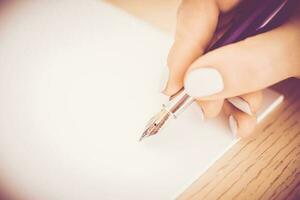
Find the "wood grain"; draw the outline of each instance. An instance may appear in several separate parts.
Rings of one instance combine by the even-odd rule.
[[[297,194],[299,198],[300,180],[300,122],[300,93],[298,80],[290,80],[280,85],[280,88],[289,88],[284,93],[289,95],[281,107],[270,116],[257,128],[255,137],[243,140],[236,145],[219,160],[184,193],[178,199],[289,199],[297,199]]]
[[[182,194],[177,198],[181,200],[192,199],[240,199],[244,200],[251,199],[265,200],[274,199],[300,199],[300,81],[297,79],[291,79],[274,86],[275,89],[281,92],[285,95],[285,100],[282,105],[257,127],[256,133],[254,137],[242,140],[232,148]],[[176,21],[176,12],[179,0],[166,0],[162,1],[156,0],[106,0],[110,3],[125,10],[159,28],[163,31],[171,33],[174,29]]]

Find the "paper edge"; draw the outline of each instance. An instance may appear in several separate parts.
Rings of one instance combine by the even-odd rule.
[[[263,92],[265,96],[267,92],[268,93],[272,95],[273,95],[273,101],[268,105],[263,105],[267,107],[262,111],[260,111],[260,113],[258,117],[257,118],[257,123],[260,123],[273,111],[283,102],[284,98],[284,96],[278,92],[271,89],[265,89]],[[173,199],[177,199],[191,186],[210,168],[228,151],[236,144],[240,141],[240,138],[233,140],[233,141],[230,145],[226,147],[224,151],[217,156],[216,157],[216,158],[212,160],[212,162],[207,165],[204,169],[200,171],[198,176],[194,178],[193,179],[193,180],[187,187],[183,188],[175,195]],[[266,104],[266,102],[262,103],[265,104]]]

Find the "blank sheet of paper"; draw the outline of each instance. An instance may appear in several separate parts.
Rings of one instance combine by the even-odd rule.
[[[84,0],[40,1],[36,0],[13,3],[4,9],[0,22],[0,174],[4,187],[29,200],[86,200],[99,199],[104,200],[127,199],[135,200],[172,199],[185,189],[197,178],[221,155],[236,142],[229,132],[226,119],[222,116],[214,120],[201,121],[197,106],[193,105],[175,122],[171,122],[160,134],[139,143],[138,140],[146,122],[159,109],[163,99],[158,92],[161,71],[166,65],[166,56],[173,39],[123,12],[97,0]],[[267,90],[268,105],[276,106],[281,100],[277,94]]]

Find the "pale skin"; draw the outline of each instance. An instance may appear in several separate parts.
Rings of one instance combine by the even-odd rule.
[[[241,137],[248,137],[253,131],[256,124],[256,119],[255,112],[260,108],[262,100],[261,90],[281,81],[291,77],[300,77],[300,3],[298,3],[297,8],[289,19],[279,27],[270,31],[251,37],[237,43],[220,48],[203,55],[204,51],[211,42],[217,38],[219,33],[235,14],[235,9],[241,0],[184,0],[179,7],[175,40],[168,57],[169,77],[164,93],[171,96],[184,86],[184,81],[191,71],[203,67],[210,67],[219,71],[223,78],[224,84],[223,90],[215,94],[204,97],[197,98],[197,102],[202,109],[206,118],[216,117],[223,108],[227,116],[232,115],[236,120],[238,125],[237,134]],[[224,99],[239,96],[248,103],[254,115],[251,116],[241,111],[230,104]]]

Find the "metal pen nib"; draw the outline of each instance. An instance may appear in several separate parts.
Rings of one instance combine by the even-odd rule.
[[[169,118],[170,117],[170,113],[165,109],[162,109],[161,111],[150,120],[146,126],[145,130],[142,135],[139,141],[141,141],[144,139],[142,138],[148,137],[155,134],[159,131]]]
[[[140,138],[139,141],[142,141],[144,138],[145,137],[147,136],[147,132],[145,131]]]
[[[145,128],[145,130],[139,140],[140,141],[141,141],[146,137],[148,137],[157,134],[159,131],[166,123],[171,117],[175,118],[187,107],[195,100],[191,97],[185,93],[184,88],[177,93],[171,97],[169,102],[167,104],[163,104],[163,107],[160,112],[153,117],[148,123]]]

